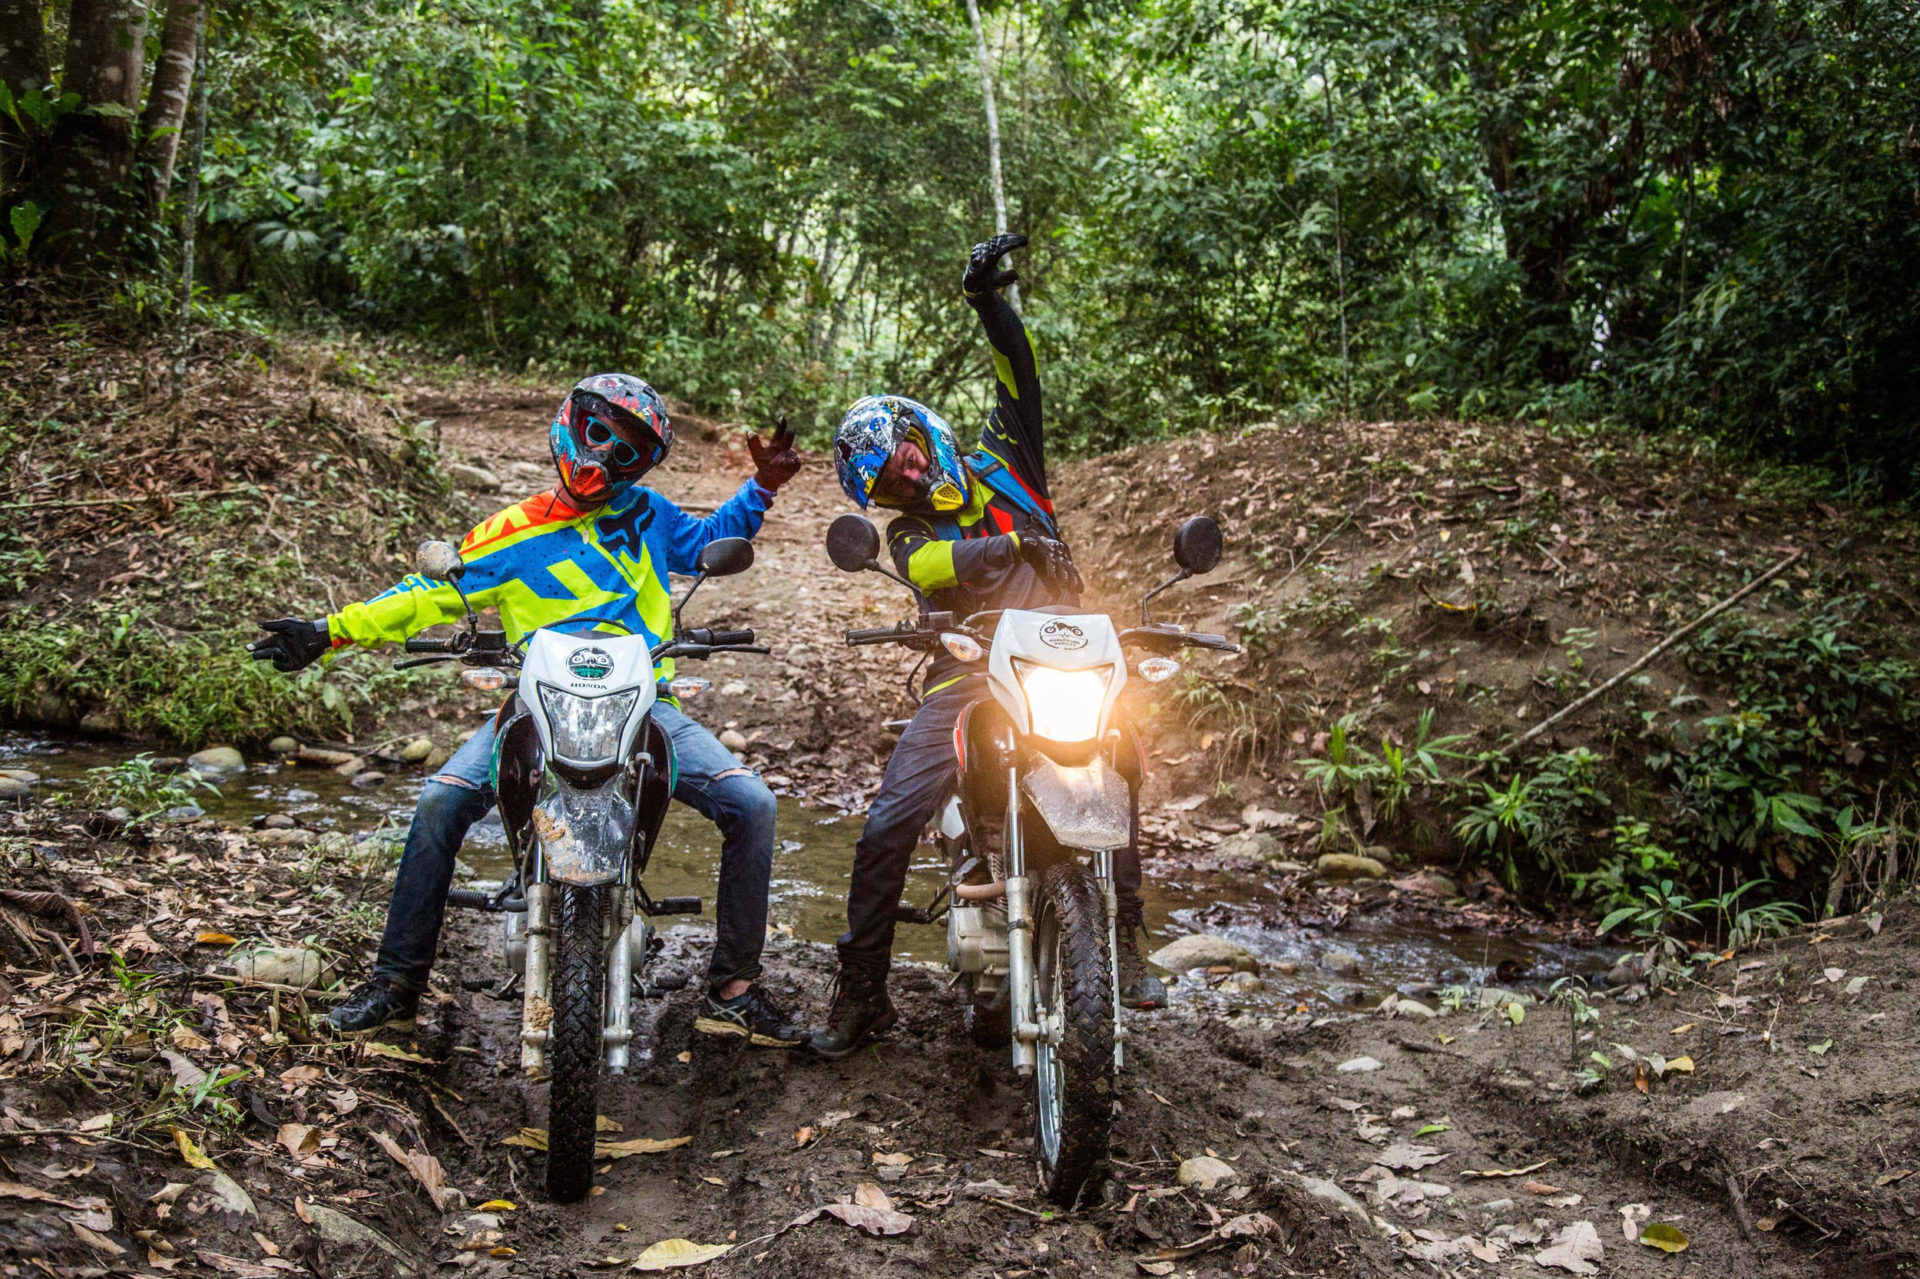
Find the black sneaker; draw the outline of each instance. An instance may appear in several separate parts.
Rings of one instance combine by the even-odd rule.
[[[1117,959],[1120,1003],[1123,1007],[1144,1010],[1163,1006],[1167,998],[1166,986],[1147,966],[1140,953],[1137,941],[1138,925],[1122,922],[1116,930],[1118,949]]]
[[[345,1000],[329,1013],[328,1021],[337,1033],[352,1035],[366,1034],[382,1028],[409,1031],[415,1028],[419,994],[393,985],[384,977],[375,977],[354,989]]]
[[[757,981],[740,995],[728,1000],[720,1000],[710,990],[694,1023],[695,1032],[714,1036],[745,1038],[752,1047],[794,1048],[807,1041],[807,1030],[790,1022],[785,1014],[772,1000]]]
[[[828,1060],[839,1060],[855,1052],[864,1041],[891,1028],[898,1019],[887,993],[885,977],[858,969],[843,967],[836,979],[827,1024],[813,1032],[809,1045],[814,1054]]]

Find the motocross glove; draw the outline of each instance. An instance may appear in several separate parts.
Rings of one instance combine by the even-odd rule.
[[[271,661],[276,669],[283,672],[292,672],[305,668],[329,650],[331,644],[326,620],[309,621],[293,618],[283,618],[259,623],[270,634],[249,644],[249,656],[255,660]]]
[[[973,247],[963,278],[963,292],[970,297],[978,296],[984,291],[1002,289],[1018,280],[1018,272],[1011,268],[1003,272],[998,270],[999,260],[1011,251],[1025,246],[1029,242],[1023,234],[1002,233],[989,240]]]
[[[794,447],[794,435],[787,425],[786,418],[782,416],[771,439],[763,441],[758,435],[748,437],[748,449],[756,467],[754,478],[759,485],[770,493],[774,493],[785,483],[793,478],[802,467],[802,460]]]
[[[1055,588],[1077,595],[1083,590],[1083,581],[1072,561],[1070,549],[1063,543],[1047,537],[1035,535],[1023,535],[1018,538],[1021,557]]]

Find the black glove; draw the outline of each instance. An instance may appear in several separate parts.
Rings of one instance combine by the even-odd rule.
[[[249,644],[249,656],[255,660],[271,661],[277,670],[284,672],[298,671],[309,665],[329,650],[331,644],[326,620],[310,621],[292,618],[263,621],[259,625],[270,634]]]
[[[756,467],[754,478],[769,493],[775,492],[786,482],[794,477],[802,467],[802,460],[793,447],[794,436],[787,426],[786,418],[782,416],[771,439],[763,442],[757,435],[748,437],[748,449]]]
[[[1029,241],[1023,234],[1001,233],[986,242],[974,246],[963,279],[963,291],[968,296],[977,296],[986,290],[998,290],[1018,280],[1018,271],[1011,269],[996,273],[1000,259],[1013,250],[1024,247]]]
[[[1034,567],[1041,577],[1057,589],[1079,595],[1083,589],[1083,581],[1072,561],[1070,549],[1063,543],[1043,536],[1022,534],[1019,539],[1020,554],[1025,561]]]

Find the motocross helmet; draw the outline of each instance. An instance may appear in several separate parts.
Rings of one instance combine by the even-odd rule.
[[[837,474],[846,493],[862,510],[873,504],[944,513],[961,509],[967,502],[967,479],[954,430],[943,418],[922,403],[900,396],[868,396],[853,404],[835,433],[834,452]],[[915,484],[915,496],[902,502],[875,496],[875,487],[900,442],[912,440],[928,459],[928,469]]]
[[[577,505],[588,508],[606,505],[624,495],[639,478],[666,458],[674,437],[663,400],[647,383],[628,374],[593,374],[577,383],[559,409],[549,431],[550,448],[562,492]]]

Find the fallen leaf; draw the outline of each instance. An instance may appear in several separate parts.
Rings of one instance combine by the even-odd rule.
[[[189,1166],[206,1170],[217,1168],[215,1162],[205,1154],[185,1131],[177,1127],[170,1127],[169,1132],[173,1137],[182,1157]]]
[[[1681,1252],[1689,1246],[1688,1236],[1676,1226],[1666,1223],[1654,1223],[1645,1227],[1638,1237],[1640,1243],[1670,1254]]]
[[[1896,1183],[1912,1175],[1914,1170],[1904,1169],[1897,1172],[1887,1174],[1876,1179],[1876,1186],[1882,1187]]]
[[[211,1047],[209,1041],[184,1024],[176,1024],[170,1030],[169,1037],[175,1046],[185,1051],[198,1051]]]
[[[1151,1089],[1145,1089],[1148,1095],[1161,1104],[1171,1107],[1172,1103],[1165,1097],[1159,1093]]]
[[[1829,1039],[1817,1045],[1810,1045],[1807,1050],[1809,1054],[1822,1057],[1829,1051],[1833,1044],[1833,1040]]]
[[[173,1076],[176,1085],[182,1089],[188,1090],[196,1088],[207,1080],[208,1074],[188,1058],[177,1052],[162,1050],[161,1055],[166,1062]]]
[[[605,1115],[596,1115],[596,1132],[611,1132],[618,1133],[623,1131],[621,1124]]]
[[[1846,977],[1846,970],[1838,967],[1826,967],[1823,975],[1828,983],[1837,983]]]
[[[514,1135],[502,1139],[500,1144],[521,1147],[545,1153],[548,1147],[547,1131],[543,1129],[523,1127]]]
[[[291,1122],[280,1125],[275,1140],[297,1159],[319,1148],[321,1134],[318,1128],[297,1122]]]
[[[502,1199],[491,1199],[480,1204],[475,1211],[480,1212],[507,1212],[516,1210],[516,1206],[513,1202]]]
[[[684,1146],[690,1143],[692,1139],[690,1135],[667,1139],[635,1138],[616,1143],[598,1142],[595,1147],[595,1159],[618,1159],[636,1155],[658,1153]]]
[[[0,1180],[0,1198],[9,1198],[33,1201],[44,1201],[71,1208],[80,1207],[77,1203],[62,1199],[50,1192],[21,1183]]]
[[[195,936],[195,945],[237,945],[238,938],[226,933],[215,931],[202,931]]]
[[[684,1051],[676,1055],[676,1060],[680,1063],[685,1064],[690,1063],[692,1055],[690,1051]]]
[[[1680,1035],[1688,1033],[1696,1028],[1696,1023],[1689,1022],[1673,1028],[1669,1033],[1673,1035]]]
[[[1873,979],[1869,976],[1863,975],[1849,979],[1844,993],[1850,996],[1859,995],[1867,983]]]
[[[638,1271],[654,1271],[697,1266],[722,1256],[731,1251],[731,1244],[699,1244],[683,1238],[672,1238],[652,1244],[638,1256],[631,1268]]]
[[[1413,1136],[1417,1138],[1439,1133],[1450,1131],[1451,1127],[1450,1123],[1445,1120],[1427,1124],[1416,1130]]]
[[[110,1255],[124,1255],[126,1249],[111,1239],[78,1222],[69,1221],[68,1225],[77,1238],[94,1250]]]
[[[1665,1065],[1666,1071],[1672,1073],[1681,1073],[1690,1074],[1694,1073],[1694,1064],[1690,1056],[1680,1056],[1667,1061]]]
[[[359,1100],[356,1090],[351,1089],[333,1090],[327,1094],[329,1103],[336,1113],[342,1116],[348,1115],[357,1107]]]
[[[857,1205],[885,1211],[893,1211],[893,1203],[879,1186],[870,1182],[862,1182],[857,1187],[852,1200]]]
[[[490,1248],[488,1253],[489,1257],[497,1259],[507,1259],[517,1256],[517,1250],[510,1246],[501,1245]]]
[[[1403,1143],[1397,1143],[1374,1157],[1374,1162],[1393,1170],[1416,1170],[1427,1167],[1442,1161],[1446,1155],[1431,1148]]]
[[[712,1185],[724,1187],[727,1183],[723,1178],[712,1176],[702,1176],[702,1181]]]
[[[1630,1203],[1620,1206],[1619,1211],[1622,1218],[1622,1229],[1623,1237],[1631,1242],[1639,1237],[1641,1223],[1647,1222],[1651,1212],[1649,1205],[1638,1203]]]
[[[872,1156],[872,1162],[877,1165],[896,1167],[903,1167],[912,1162],[915,1156],[900,1152],[881,1152],[875,1151]]]
[[[323,1072],[317,1067],[310,1065],[300,1065],[288,1069],[280,1073],[279,1077],[283,1084],[291,1088],[296,1088],[319,1082],[323,1077]]]
[[[410,1171],[440,1211],[446,1212],[465,1207],[465,1197],[458,1189],[447,1185],[444,1169],[436,1158],[424,1150],[405,1151],[389,1134],[375,1132],[374,1139],[392,1158]]]
[[[1138,1259],[1135,1264],[1143,1273],[1154,1276],[1164,1276],[1171,1275],[1176,1267],[1176,1263],[1172,1261],[1151,1261],[1143,1259]]]
[[[1600,1272],[1594,1263],[1603,1258],[1604,1250],[1598,1233],[1590,1222],[1580,1221],[1567,1226],[1557,1233],[1551,1246],[1536,1253],[1533,1260],[1542,1267],[1561,1269],[1577,1275],[1593,1275]]]
[[[802,1126],[795,1133],[796,1147],[805,1147],[816,1139],[816,1132],[812,1126]]]
[[[395,1046],[375,1041],[368,1041],[363,1045],[365,1052],[371,1055],[378,1056],[425,1065],[437,1065],[442,1064],[433,1059],[401,1049]]]
[[[877,1236],[903,1234],[912,1227],[915,1219],[909,1215],[892,1210],[883,1210],[855,1204],[841,1204],[835,1203],[810,1210],[790,1222],[788,1228],[803,1226],[816,1220],[823,1214],[830,1215],[870,1235]]]
[[[61,1166],[50,1164],[41,1169],[42,1174],[50,1179],[57,1180],[82,1177],[93,1171],[95,1163],[90,1160],[76,1166]]]
[[[1523,1189],[1529,1193],[1541,1196],[1551,1195],[1559,1193],[1559,1188],[1550,1184],[1537,1181],[1529,1180],[1523,1184]]]
[[[1464,1176],[1484,1178],[1496,1178],[1520,1176],[1534,1172],[1554,1161],[1549,1158],[1524,1167],[1512,1169],[1466,1170],[1460,1174]]]
[[[1360,1056],[1341,1063],[1336,1068],[1336,1073],[1346,1074],[1374,1072],[1382,1068],[1382,1063],[1369,1056]]]

